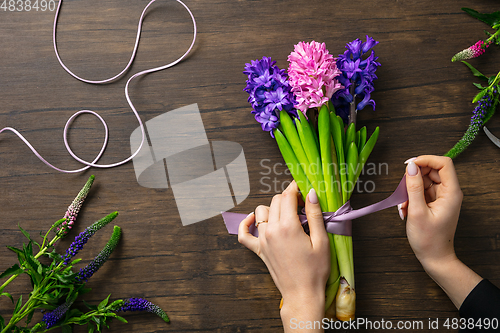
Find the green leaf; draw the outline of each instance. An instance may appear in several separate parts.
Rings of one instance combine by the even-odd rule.
[[[292,175],[303,195],[304,199],[306,194],[307,194],[312,186],[304,172],[291,147],[287,140],[280,130],[275,130],[274,134],[280,151],[284,160]]]
[[[481,90],[485,88],[486,87],[484,87],[480,84],[476,83],[473,83],[474,86]]]
[[[124,323],[128,323],[128,321],[124,318],[120,316],[116,315],[118,316],[115,316],[116,319]]]
[[[24,264],[25,260],[24,252],[21,250],[10,246],[6,246],[7,248],[17,254],[19,263],[22,265]]]
[[[79,317],[83,315],[83,312],[77,309],[71,309],[71,310],[67,312],[67,316],[68,318]]]
[[[84,305],[91,310],[98,311],[98,307],[94,305],[91,305],[84,300],[83,301]]]
[[[337,161],[332,159],[332,148],[334,151],[336,147],[332,147],[333,140],[331,135],[330,114],[326,106],[322,106],[319,113],[318,122],[318,128],[320,147],[320,153],[325,187],[326,195],[326,206],[321,208],[325,211],[334,212],[341,206],[340,202],[340,195],[337,184],[335,181],[335,174],[338,172]]]
[[[33,309],[28,315],[26,320],[26,324],[29,324],[31,321],[35,311],[35,309]]]
[[[93,333],[95,330],[94,324],[93,326],[90,322],[87,327],[88,327],[88,333]]]
[[[481,99],[488,91],[488,89],[486,88],[484,89],[477,94],[473,100],[472,103],[475,103]]]
[[[18,227],[23,234],[28,240],[32,241],[32,240],[29,233],[24,230],[19,224]]]
[[[341,118],[334,113],[330,113],[331,130],[337,157],[339,170],[341,190],[342,194],[341,199],[341,204],[344,204],[347,200],[347,192],[345,191],[346,177],[345,165],[344,144],[344,133],[343,122]]]
[[[379,128],[378,125],[366,143],[364,147],[359,154],[358,164],[357,172],[355,176],[355,180],[357,180],[365,164],[375,145],[379,135]]]
[[[350,123],[348,127],[346,133],[345,141],[344,152],[347,152],[351,144],[351,142],[354,142],[355,140],[356,132],[354,123]]]
[[[282,126],[282,133],[290,145],[296,157],[308,179],[312,181],[314,177],[310,172],[309,163],[308,159],[301,142],[296,128],[294,123],[290,116],[286,111],[282,110],[280,113],[280,122]],[[296,121],[298,122],[298,118]]]
[[[98,306],[98,310],[101,311],[106,307],[109,301],[109,299],[111,295],[110,293],[107,297],[107,298],[100,302],[100,304]]]
[[[72,328],[73,327],[69,325],[66,325],[61,327],[62,329],[62,333],[71,333],[73,332]]]
[[[21,309],[22,303],[22,295],[21,295],[16,303],[13,314],[15,314]]]
[[[56,252],[54,249],[53,251],[47,254],[49,258],[50,258],[58,263],[62,261],[62,259],[61,255]]]
[[[12,295],[6,292],[2,292],[4,293],[0,293],[0,296],[5,296],[10,298],[13,304],[14,304],[14,300],[12,296],[10,296]]]
[[[34,286],[35,286],[39,285],[42,279],[42,275],[41,275],[43,271],[41,264],[31,253],[31,249],[27,249],[27,251],[25,251],[26,263],[27,263],[29,267],[27,268],[29,269],[28,274],[33,278]]]
[[[5,323],[4,319],[0,314],[0,331],[2,331],[5,327]]]
[[[359,130],[360,134],[360,141],[358,145],[358,151],[360,152],[363,148],[366,143],[366,135],[367,137],[366,125]]]
[[[72,267],[73,266],[80,262],[81,261],[83,260],[80,258],[78,258],[72,261],[71,262]]]
[[[19,267],[19,265],[18,264],[14,264],[13,266],[9,268],[1,274],[0,273],[0,278],[6,277],[6,276],[19,274],[23,273],[23,269]]]
[[[352,141],[347,151],[347,156],[346,161],[347,165],[348,179],[347,187],[348,195],[348,200],[350,197],[354,189],[355,185],[357,181],[356,174],[357,176],[357,168],[359,167],[358,162],[358,150],[356,144]]]
[[[475,10],[468,8],[461,8],[462,10],[471,16],[493,27],[494,26],[500,23],[500,11],[495,12],[491,13],[480,13]]]
[[[498,76],[494,75],[488,78],[488,85],[492,85],[497,77]]]
[[[488,78],[466,61],[462,61],[472,72],[474,76],[478,77],[487,81],[488,81]]]

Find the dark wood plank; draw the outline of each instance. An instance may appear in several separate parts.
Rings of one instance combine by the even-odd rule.
[[[395,188],[404,171],[403,160],[421,154],[443,154],[464,134],[471,113],[475,79],[463,65],[450,63],[451,55],[482,38],[485,25],[460,12],[460,6],[485,11],[498,10],[497,1],[334,1],[213,1],[185,0],[198,21],[198,40],[190,58],[173,68],[146,76],[131,85],[131,96],[144,121],[179,107],[198,102],[209,140],[233,140],[244,147],[251,184],[251,195],[233,211],[248,213],[260,204],[268,204],[291,178],[286,175],[276,143],[253,121],[244,88],[243,63],[269,55],[283,67],[294,44],[302,40],[324,41],[333,55],[343,52],[345,43],[368,34],[380,42],[375,49],[381,63],[373,96],[377,103],[377,111],[363,110],[357,120],[371,132],[377,125],[381,127],[380,140],[369,162],[388,167],[375,175],[365,174],[360,180],[374,182],[375,189],[354,194],[353,207],[360,207],[384,198]],[[168,326],[152,315],[128,315],[129,324],[114,323],[111,332],[211,331],[216,332],[274,332],[282,329],[278,307],[280,296],[261,260],[238,243],[236,237],[227,235],[220,216],[183,228],[171,190],[146,189],[137,184],[132,163],[109,170],[96,169],[75,175],[60,174],[47,168],[11,133],[0,136],[0,272],[11,266],[14,258],[3,245],[20,246],[24,240],[16,224],[35,234],[63,215],[66,207],[91,173],[98,179],[80,216],[74,235],[110,211],[121,212],[115,223],[123,228],[123,240],[111,259],[87,284],[94,289],[87,299],[95,303],[112,293],[112,298],[145,297],[165,308],[172,321]],[[138,126],[123,95],[126,78],[139,71],[171,62],[183,53],[190,43],[192,29],[187,12],[178,4],[172,1],[155,3],[147,16],[137,58],[126,77],[111,85],[98,86],[81,83],[65,73],[55,58],[51,41],[53,12],[0,12],[0,97],[0,127],[11,126],[21,131],[50,162],[65,168],[80,167],[65,151],[61,136],[65,121],[76,111],[88,108],[99,112],[110,125],[110,142],[101,162],[111,163],[129,156],[129,134]],[[407,244],[404,225],[393,208],[355,221],[354,251],[358,294],[357,316],[374,320],[418,320],[457,317],[457,311],[439,287],[426,275]],[[59,22],[58,39],[61,56],[74,73],[90,79],[103,79],[118,73],[130,57],[139,15],[147,1],[65,1]],[[480,274],[499,285],[500,235],[498,224],[498,149],[481,133],[470,149],[455,161],[465,198],[455,241],[458,256]],[[104,135],[99,120],[85,116],[76,120],[69,138],[77,155],[90,160],[98,151]],[[92,238],[80,255],[86,262],[102,248],[111,232],[109,227]],[[488,76],[499,70],[495,65],[498,49],[473,62]],[[29,292],[29,281],[20,278],[8,287],[15,297]],[[0,315],[6,315],[13,310],[9,300],[0,298]],[[499,134],[500,122],[494,117],[489,128]],[[67,239],[56,246],[62,253],[72,240]],[[276,166],[277,173],[267,174],[267,166]]]

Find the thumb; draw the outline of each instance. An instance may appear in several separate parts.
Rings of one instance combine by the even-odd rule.
[[[312,187],[307,196],[305,205],[305,209],[309,227],[310,233],[311,242],[314,247],[321,246],[324,242],[328,243],[328,238],[324,223],[322,211],[319,202],[316,191]]]
[[[411,214],[411,212],[423,212],[428,208],[425,200],[424,191],[424,186],[423,179],[420,172],[420,168],[411,160],[407,165],[406,176],[407,174],[406,181],[408,196],[408,214]]]

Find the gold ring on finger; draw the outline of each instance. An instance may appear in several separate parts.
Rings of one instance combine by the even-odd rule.
[[[268,223],[268,221],[256,221],[255,224],[256,227],[260,226],[259,225],[259,224],[264,223]]]

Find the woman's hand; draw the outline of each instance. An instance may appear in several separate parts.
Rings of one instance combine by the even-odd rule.
[[[400,213],[402,217],[407,216],[406,230],[410,246],[426,271],[443,289],[458,308],[469,293],[482,278],[471,270],[456,257],[454,247],[454,237],[457,226],[463,196],[452,160],[448,157],[424,155],[408,161],[406,182],[409,200],[400,207]]]
[[[324,317],[325,297],[325,287],[330,271],[330,258],[329,241],[325,228],[322,213],[315,190],[311,190],[306,199],[305,208],[310,230],[310,237],[305,233],[302,227],[297,213],[299,194],[297,185],[294,180],[281,195],[274,196],[270,207],[260,206],[240,224],[238,238],[240,242],[259,256],[266,265],[277,287],[280,291],[284,301],[281,313],[285,331],[289,330],[301,321],[320,321]],[[258,224],[259,237],[255,237],[249,233],[249,226],[256,221],[267,221]],[[293,332],[301,332],[294,328]]]

